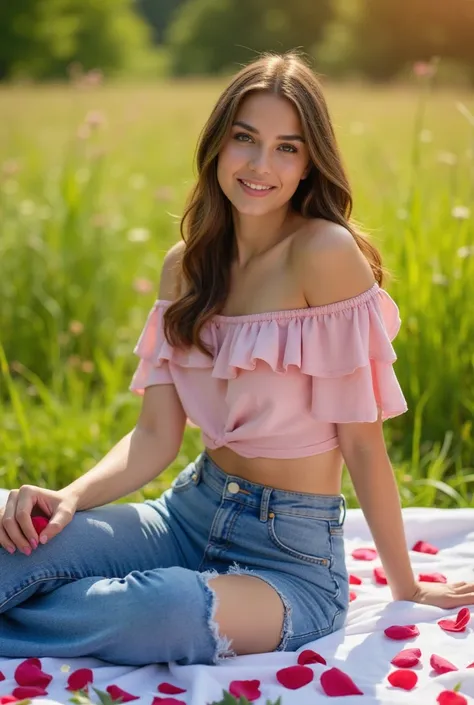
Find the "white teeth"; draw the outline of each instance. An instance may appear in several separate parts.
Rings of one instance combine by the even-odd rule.
[[[269,190],[273,187],[260,186],[254,185],[242,180],[242,184],[243,183],[248,187],[255,190]]]

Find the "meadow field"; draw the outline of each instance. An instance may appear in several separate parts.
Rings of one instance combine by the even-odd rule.
[[[0,487],[13,488],[28,483],[59,489],[93,466],[135,424],[141,400],[127,390],[136,364],[133,348],[156,294],[162,258],[168,247],[179,239],[179,219],[187,193],[194,180],[194,152],[197,138],[224,81],[180,81],[144,85],[108,84],[0,87]],[[410,411],[384,423],[387,445],[404,505],[474,506],[474,94],[460,90],[432,89],[424,82],[402,87],[324,86],[354,196],[354,218],[380,249],[391,276],[384,285],[399,306],[403,325],[394,343],[398,357],[395,368]],[[179,457],[158,479],[123,501],[157,496],[202,448],[198,429],[188,427]],[[347,471],[343,490],[351,507],[357,505]]]

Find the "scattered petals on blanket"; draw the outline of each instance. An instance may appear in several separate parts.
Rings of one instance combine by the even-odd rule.
[[[105,689],[114,700],[121,698],[123,702],[128,702],[134,700],[139,699],[139,696],[133,695],[116,685],[110,685]]]
[[[421,656],[421,650],[418,648],[409,648],[401,651],[392,658],[391,663],[399,668],[409,668],[415,666],[419,663]]]
[[[94,689],[117,696],[125,694],[140,705],[205,705],[222,701],[225,692],[240,688],[251,704],[264,705],[280,700],[280,705],[347,705],[358,702],[368,705],[474,705],[474,626],[468,604],[448,610],[406,601],[393,601],[389,585],[374,581],[374,561],[378,556],[361,510],[348,510],[345,528],[346,558],[352,596],[345,627],[337,632],[307,643],[297,652],[277,652],[247,655],[225,660],[218,666],[166,664],[150,664],[140,667],[111,664],[92,657],[8,659],[0,656],[0,705],[9,705],[25,698],[24,688],[37,688],[32,705],[70,705],[74,685],[89,685],[91,702],[101,705]],[[474,509],[445,510],[422,508],[403,509],[404,526],[414,574],[431,582],[474,582]],[[329,695],[324,689],[338,671],[340,683],[351,682],[363,696]],[[417,676],[417,683],[410,689],[405,689],[409,676],[396,673],[410,670]],[[437,552],[415,549],[418,543],[436,548]],[[442,668],[446,662],[458,670]],[[394,629],[399,639],[389,638]],[[441,627],[447,622],[451,630]],[[2,620],[0,613],[0,645]]]
[[[450,672],[459,670],[456,666],[446,659],[436,654],[432,654],[430,658],[430,664],[433,669],[436,673],[440,675]]]
[[[425,541],[421,541],[416,542],[414,546],[412,547],[412,551],[434,555],[438,553],[439,549],[431,544]]]
[[[67,689],[71,691],[75,691],[83,689],[87,689],[88,684],[93,683],[94,679],[94,675],[92,669],[86,668],[81,668],[83,669],[78,669],[71,673],[68,679]]]
[[[363,695],[363,693],[349,676],[336,666],[322,673],[320,680],[322,688],[326,694],[333,697],[355,695]]]
[[[307,665],[313,663],[320,663],[324,665],[328,665],[326,659],[318,653],[310,649],[306,649],[299,654],[297,661],[299,665]]]
[[[161,693],[170,695],[179,694],[187,691],[185,689],[181,688],[170,683],[165,682],[158,685],[157,690]]]
[[[419,636],[419,628],[415,625],[394,625],[385,629],[384,632],[387,637],[391,639],[398,640],[403,640],[413,638]]]
[[[47,687],[53,678],[52,675],[44,673],[41,668],[41,660],[34,658],[29,658],[21,663],[15,670],[14,677],[19,686],[29,686],[38,687],[44,689]]]
[[[363,581],[362,580],[361,578],[353,574],[350,574],[349,577],[349,584],[356,585],[361,585]]]
[[[444,630],[450,632],[461,632],[465,631],[467,625],[470,621],[471,617],[470,611],[468,607],[462,607],[458,613],[455,620],[449,619],[443,619],[438,621],[438,625]]]
[[[383,585],[387,585],[388,583],[385,572],[383,568],[384,567],[375,567],[373,571],[374,578],[376,583],[379,584]]]
[[[261,697],[260,682],[261,681],[257,680],[240,681],[236,680],[231,682],[229,688],[229,693],[238,699],[242,696],[246,698],[250,703]]]
[[[357,560],[361,560],[370,561],[376,559],[378,555],[376,549],[372,548],[357,548],[352,551],[352,557]]]
[[[468,701],[464,696],[457,692],[451,691],[443,691],[438,695],[437,702],[441,705],[468,705]]]
[[[418,682],[418,676],[416,672],[405,669],[398,669],[388,675],[388,680],[390,684],[394,687],[399,688],[406,690],[412,690]]]
[[[300,665],[294,665],[278,670],[276,674],[277,679],[285,688],[292,689],[297,689],[303,687],[313,680],[314,674],[310,668]]]
[[[420,573],[418,577],[418,582],[430,582],[447,583],[447,577],[440,573],[435,572],[431,573]]]
[[[12,692],[13,696],[20,700],[24,699],[31,698],[48,695],[48,692],[43,688],[39,686],[17,686]]]

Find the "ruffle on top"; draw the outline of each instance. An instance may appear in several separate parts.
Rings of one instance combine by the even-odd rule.
[[[214,315],[201,330],[201,339],[213,353],[213,359],[194,346],[186,350],[169,345],[163,333],[163,313],[172,301],[158,299],[151,310],[134,352],[147,363],[148,374],[156,375],[163,366],[162,374],[170,376],[174,365],[183,368],[211,368],[210,376],[231,381],[243,370],[255,370],[258,361],[263,361],[277,374],[284,374],[290,369],[297,369],[312,378],[311,414],[316,420],[333,422],[376,421],[378,408],[384,419],[407,411],[407,405],[392,366],[397,358],[392,342],[398,333],[401,323],[398,307],[386,291],[375,282],[371,288],[353,298],[325,305],[298,309],[234,316]]]

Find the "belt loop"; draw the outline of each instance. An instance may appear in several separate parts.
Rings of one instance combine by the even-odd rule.
[[[266,522],[268,517],[268,510],[269,502],[272,491],[273,488],[265,487],[262,493],[260,509],[260,522]]]
[[[339,520],[339,524],[343,525],[345,521],[347,510],[347,503],[344,494],[341,494],[341,511]]]

